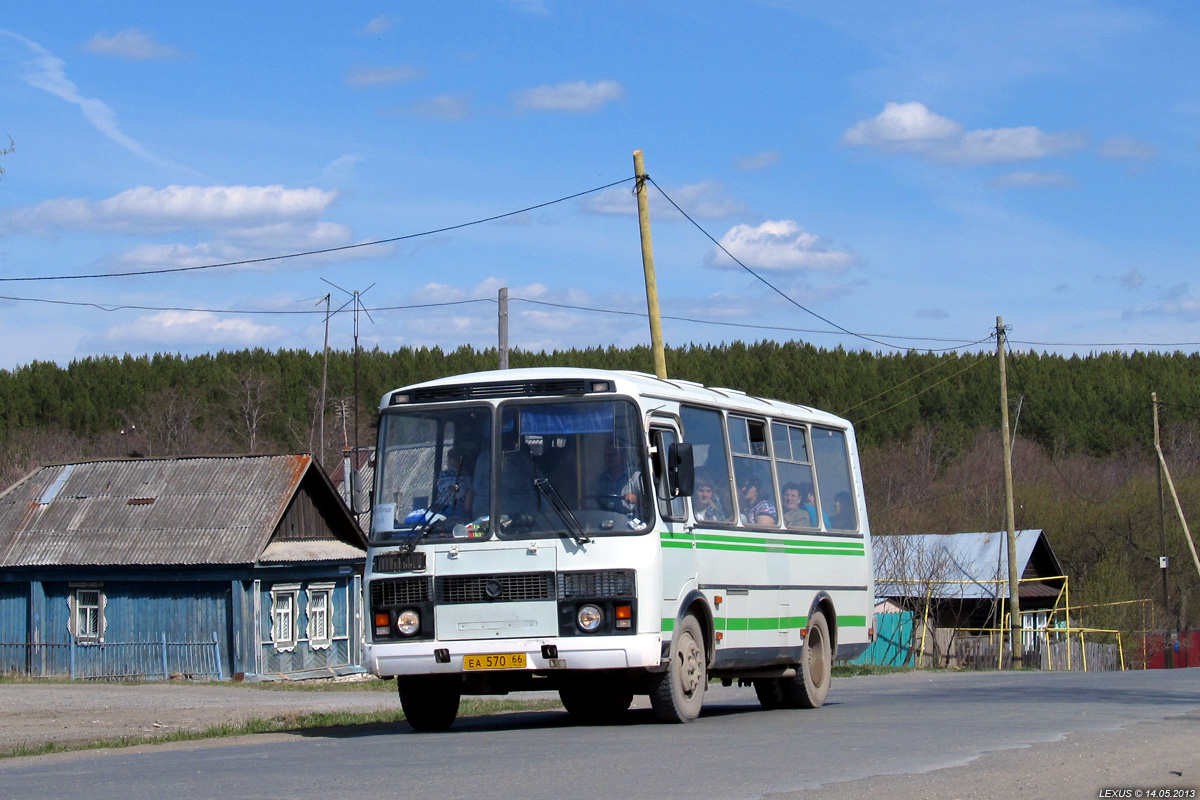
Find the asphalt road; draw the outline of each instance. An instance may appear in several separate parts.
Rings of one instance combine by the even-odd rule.
[[[1200,669],[1117,673],[912,673],[837,680],[826,707],[813,711],[761,711],[751,690],[713,686],[700,721],[683,727],[654,724],[645,708],[632,711],[626,724],[603,727],[576,726],[563,712],[520,713],[460,720],[448,734],[416,735],[404,725],[337,734],[274,735],[14,759],[0,762],[0,797],[105,799],[178,798],[428,797],[486,799],[638,798],[889,797],[1098,797],[1102,788],[1171,788],[1185,797],[1200,795]]]

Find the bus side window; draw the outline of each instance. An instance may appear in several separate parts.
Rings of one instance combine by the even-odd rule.
[[[854,531],[859,528],[846,438],[844,431],[815,427],[811,428],[813,456],[815,461],[822,512],[828,518],[827,527],[835,530]]]
[[[684,441],[691,443],[693,448],[696,488],[708,487],[712,492],[703,492],[705,505],[701,507],[701,494],[694,494],[691,502],[696,521],[711,524],[731,525],[736,521],[736,510],[733,500],[725,432],[720,412],[710,409],[685,406],[680,409]],[[742,432],[745,439],[745,426],[742,422]]]
[[[683,520],[686,516],[686,509],[683,497],[671,497],[667,476],[667,461],[670,445],[678,441],[675,432],[667,429],[653,429],[652,434],[652,445],[655,451],[652,457],[652,464],[655,490],[660,514],[666,520]]]

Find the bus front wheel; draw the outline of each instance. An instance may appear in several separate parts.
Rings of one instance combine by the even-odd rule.
[[[397,678],[399,697],[406,719],[414,730],[420,732],[435,732],[447,730],[456,719],[461,698],[461,686],[456,678],[433,675],[420,676],[401,676]]]
[[[708,680],[707,671],[707,660],[703,637],[699,623],[693,615],[689,614],[684,617],[671,645],[669,666],[665,671],[651,675],[650,700],[655,717],[662,722],[675,723],[690,723],[699,716]]]

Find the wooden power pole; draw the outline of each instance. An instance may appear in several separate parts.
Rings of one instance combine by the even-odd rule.
[[[1165,515],[1165,502],[1163,480],[1164,465],[1157,457],[1161,452],[1159,418],[1159,405],[1156,392],[1152,392],[1154,442],[1156,454],[1158,501],[1159,509],[1160,555],[1159,559],[1161,574],[1163,611],[1164,615],[1164,634],[1163,638],[1164,668],[1173,669],[1173,650],[1172,633],[1170,620],[1168,582],[1169,559],[1166,550]]]
[[[498,351],[499,359],[498,368],[504,370],[509,368],[508,319],[508,287],[501,287],[498,294]]]
[[[657,377],[663,380],[667,378],[653,256],[648,209],[646,182],[648,176],[645,172],[642,150],[635,150],[633,154],[635,173],[635,189],[638,210],[642,253],[654,364]]]
[[[1013,492],[1012,463],[1006,370],[1006,336],[1002,317],[998,316],[996,325],[997,339],[997,353],[1000,383],[1000,394],[1006,511],[1007,543],[1009,586],[1009,611],[1011,619],[1010,640],[1014,663],[1023,663],[1023,648],[1022,625],[1019,596],[1019,580],[1017,550],[1017,540],[1015,528],[1015,509]]]

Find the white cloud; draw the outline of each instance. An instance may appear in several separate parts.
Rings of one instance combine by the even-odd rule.
[[[470,101],[468,95],[458,94],[442,94],[418,103],[412,106],[412,111],[420,116],[445,120],[460,120],[469,117],[471,113]]]
[[[348,72],[345,80],[348,85],[358,87],[370,87],[410,81],[423,77],[424,73],[421,69],[409,66],[396,66],[392,67],[359,67]]]
[[[766,150],[760,152],[740,157],[735,160],[735,165],[738,169],[747,170],[759,170],[775,164],[781,161],[782,156],[779,150]]]
[[[891,152],[912,152],[937,162],[963,165],[975,165],[1033,160],[1081,148],[1086,144],[1083,137],[1072,134],[1049,134],[1032,126],[966,131],[960,123],[933,113],[922,103],[916,101],[902,104],[889,102],[878,116],[857,122],[842,135],[843,144],[854,147],[872,147]]]
[[[159,166],[182,170],[192,171],[152,154],[142,145],[122,132],[117,124],[115,112],[101,100],[84,97],[77,86],[65,76],[66,63],[35,42],[12,32],[0,29],[0,35],[7,36],[24,44],[35,55],[28,63],[29,68],[23,79],[30,85],[45,91],[79,107],[90,124],[99,132],[136,155]]]
[[[998,188],[1033,187],[1047,186],[1058,187],[1072,187],[1076,185],[1074,179],[1069,175],[1060,171],[1016,171],[999,176],[991,181],[989,185]]]
[[[1147,160],[1156,156],[1159,151],[1155,147],[1131,137],[1115,137],[1107,140],[1100,145],[1100,152],[1103,157],[1113,159]]]
[[[843,134],[843,143],[852,146],[874,146],[888,148],[917,149],[926,147],[929,142],[958,138],[962,133],[962,125],[931,112],[920,102],[899,103],[887,102],[883,112],[871,119],[857,122]]]
[[[619,99],[623,94],[623,88],[617,81],[603,80],[592,85],[583,81],[531,88],[517,93],[514,97],[514,102],[519,108],[527,110],[551,110],[577,112],[594,111],[609,102]]]
[[[712,219],[720,219],[743,213],[743,206],[728,196],[724,185],[715,181],[705,181],[699,183],[667,188],[666,192],[689,216]],[[627,184],[608,189],[591,196],[582,203],[585,211],[602,215],[637,215],[637,201]],[[666,218],[680,218],[676,210],[652,184],[648,186],[648,200],[652,218],[662,215]]]
[[[0,229],[43,230],[55,228],[128,231],[167,230],[193,226],[244,227],[258,223],[314,218],[324,212],[336,196],[336,192],[313,188],[287,189],[281,186],[173,186],[164,188],[138,187],[100,201],[70,198],[50,200],[31,208],[18,209],[0,217]]]
[[[851,253],[833,250],[819,237],[806,231],[792,220],[766,221],[755,227],[743,224],[735,226],[722,237],[720,244],[731,254],[749,267],[778,272],[809,271],[842,271],[856,263],[858,258]],[[737,268],[736,264],[723,252],[715,249],[707,258],[708,265],[720,268]]]
[[[101,336],[103,341],[132,349],[146,348],[156,350],[199,345],[216,348],[240,348],[272,345],[287,335],[287,330],[277,326],[261,325],[246,317],[217,315],[209,312],[191,311],[164,311],[139,318],[131,323],[113,326]]]
[[[1031,126],[1015,128],[993,129],[969,131],[950,147],[932,150],[933,158],[950,163],[972,165],[1013,162],[1038,159],[1079,149],[1087,143],[1082,137],[1072,134],[1049,134]]]
[[[95,34],[85,45],[85,51],[102,55],[109,55],[132,60],[146,60],[172,58],[178,56],[179,52],[174,48],[154,42],[153,34],[146,33],[137,28],[127,28],[109,37],[102,33]]]
[[[371,20],[362,30],[362,34],[369,36],[378,35],[383,33],[390,29],[393,23],[392,19],[385,15],[379,15]]]

